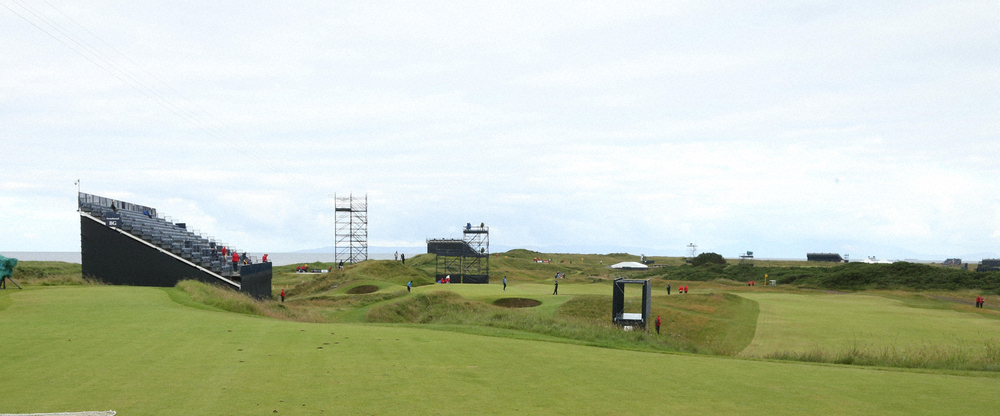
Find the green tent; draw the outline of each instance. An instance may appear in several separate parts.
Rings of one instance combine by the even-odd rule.
[[[15,258],[8,258],[0,255],[0,278],[8,278],[12,277],[13,271],[19,261]]]

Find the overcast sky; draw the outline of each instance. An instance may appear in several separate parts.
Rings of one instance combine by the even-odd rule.
[[[151,206],[207,234],[247,250],[281,252],[334,245],[332,194],[368,194],[370,245],[423,248],[425,238],[458,237],[466,221],[491,226],[492,245],[557,251],[681,255],[689,242],[732,258],[749,249],[759,257],[804,258],[807,251],[896,258],[994,257],[1000,253],[1000,8],[998,1],[552,2],[107,2],[46,0],[0,0],[0,251],[79,251],[80,244],[75,180],[81,179],[83,191]]]

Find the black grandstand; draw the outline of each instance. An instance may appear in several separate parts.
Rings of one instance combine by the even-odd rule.
[[[807,253],[807,261],[833,262],[843,262],[844,260],[840,254],[832,253]]]
[[[81,221],[81,251],[83,275],[111,284],[170,287],[184,279],[193,279],[228,287],[258,298],[271,298],[271,263],[258,263],[255,258],[244,259],[233,269],[229,255],[235,250],[242,256],[243,252],[189,230],[185,223],[176,223],[158,213],[155,208],[80,192],[78,204]],[[227,256],[222,255],[222,247],[227,247]]]
[[[981,263],[980,263],[976,269],[977,272],[987,272],[1000,271],[1000,259],[982,259]]]
[[[440,281],[446,277],[455,283],[489,284],[489,228],[481,223],[479,227],[475,227],[471,223],[467,223],[463,230],[463,239],[427,239],[427,252],[435,255],[435,280]]]

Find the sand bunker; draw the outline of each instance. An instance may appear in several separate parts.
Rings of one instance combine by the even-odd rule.
[[[493,303],[493,305],[506,308],[520,308],[535,307],[541,305],[541,302],[533,299],[519,298],[504,298],[495,300]]]
[[[360,285],[350,289],[345,293],[350,294],[361,294],[372,293],[378,291],[380,287],[373,285]]]

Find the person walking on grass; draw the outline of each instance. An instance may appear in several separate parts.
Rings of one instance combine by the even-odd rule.
[[[671,285],[668,283],[666,287],[667,293],[669,296],[671,292]]]
[[[660,333],[661,320],[660,315],[658,315],[655,322],[656,332],[657,334],[661,334]]]
[[[507,291],[506,290],[507,284],[507,280],[505,276],[503,279],[503,292]]]
[[[555,280],[554,289],[553,295],[558,295],[558,284],[559,286],[558,280]]]
[[[285,292],[284,288],[283,288],[280,293],[281,302],[283,303],[285,299]]]
[[[408,293],[411,292],[412,282],[413,281],[409,281],[407,284],[407,289]]]

